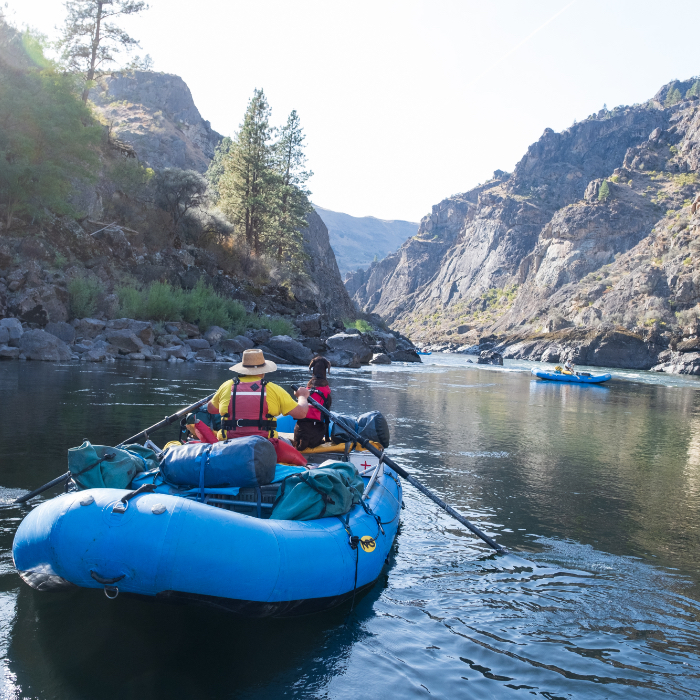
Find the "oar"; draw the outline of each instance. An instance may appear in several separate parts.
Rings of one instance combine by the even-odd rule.
[[[171,424],[188,413],[197,409],[212,399],[215,394],[212,394],[165,418],[152,426],[120,443],[117,447],[128,444],[131,444],[145,437],[147,437],[155,431],[161,428]],[[53,487],[63,483],[69,479],[71,475],[70,470],[64,474],[58,477],[29,493],[14,500],[14,504],[21,504],[26,502],[36,496]]]
[[[396,463],[372,445],[368,439],[361,436],[348,425],[341,417],[322,406],[310,396],[307,400],[312,406],[331,418],[335,422],[339,424],[363,447],[379,458],[403,478],[438,505],[450,515],[499,553],[507,553],[507,549],[500,545],[465,518]],[[296,393],[298,387],[293,385],[292,387]]]
[[[171,424],[186,414],[195,410],[211,400],[216,395],[214,393],[187,407],[182,409],[174,414],[165,418],[159,422],[122,442],[116,447],[121,447],[122,445],[131,444],[149,436],[154,431]]]

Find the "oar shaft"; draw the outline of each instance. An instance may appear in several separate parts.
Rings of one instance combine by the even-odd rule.
[[[474,534],[480,538],[496,551],[502,552],[506,552],[506,549],[500,545],[465,518],[454,509],[420,483],[413,476],[409,475],[405,479],[434,502],[459,522],[470,530]]]
[[[123,445],[130,444],[147,437],[155,431],[161,428],[171,424],[183,416],[197,409],[212,399],[216,394],[212,394],[165,418],[159,422],[122,442],[118,447]],[[14,503],[19,504],[26,502],[32,498],[57,485],[68,480],[71,475],[70,471],[63,475],[47,483],[35,490],[15,500]]]
[[[480,538],[496,551],[504,554],[508,551],[492,539],[432,492],[404,469],[372,445],[368,439],[362,437],[338,415],[330,411],[310,397],[306,399],[313,407],[318,409],[344,428],[350,435],[366,449],[376,456],[380,458],[398,474],[439,506],[459,522]],[[292,386],[295,391],[298,387]]]
[[[174,422],[189,413],[196,410],[213,398],[216,394],[212,394],[181,410],[167,417],[150,427],[142,431],[122,442],[117,447],[122,445],[131,444],[149,436],[153,432]]]
[[[72,474],[69,471],[47,483],[35,490],[14,500],[14,504],[21,504],[26,502],[37,495],[47,490],[68,480]]]

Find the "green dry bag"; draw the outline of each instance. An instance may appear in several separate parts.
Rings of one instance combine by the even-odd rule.
[[[339,462],[327,466],[291,475],[283,480],[271,514],[271,519],[288,520],[311,520],[326,517],[343,515],[349,512],[353,505],[359,503],[364,489],[364,482],[351,462]]]
[[[114,488],[123,489],[128,486],[136,474],[158,467],[158,461],[153,451],[140,445],[129,445],[122,448],[117,448],[92,444],[87,440],[79,447],[68,449],[68,466],[73,480],[79,489],[100,488]]]

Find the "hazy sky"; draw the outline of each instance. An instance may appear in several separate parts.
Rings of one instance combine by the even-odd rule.
[[[151,0],[151,9],[126,25],[154,60],[156,70],[178,74],[188,83],[202,116],[225,136],[235,133],[254,88],[263,87],[279,125],[293,108],[299,112],[306,133],[313,201],[324,207],[351,214],[418,221],[433,205],[453,193],[462,192],[489,178],[495,169],[512,170],[530,143],[538,139],[546,126],[559,131],[603,107],[646,101],[663,83],[700,74],[700,47],[694,35],[700,24],[699,0],[492,0],[366,1],[340,2],[332,0]],[[9,17],[16,25],[28,24],[54,37],[65,13],[61,0],[9,0]]]

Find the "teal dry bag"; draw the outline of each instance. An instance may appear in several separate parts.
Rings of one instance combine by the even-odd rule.
[[[364,489],[364,482],[351,462],[339,462],[330,465],[288,476],[283,480],[270,518],[281,520],[312,520],[325,517],[344,515],[349,512],[353,505],[359,503]]]
[[[79,447],[68,449],[68,466],[73,480],[79,489],[100,488],[115,488],[126,489],[136,474],[158,467],[158,461],[153,451],[140,445],[129,445],[122,448],[117,448],[92,444],[87,440]]]

